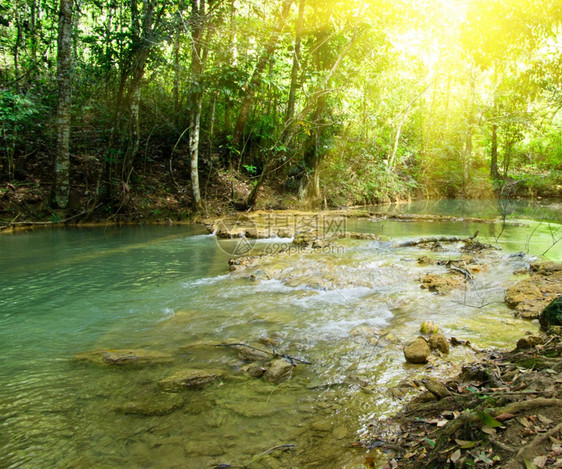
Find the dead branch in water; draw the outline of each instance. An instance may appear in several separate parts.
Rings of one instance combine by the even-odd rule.
[[[252,346],[247,344],[241,343],[225,343],[221,344],[214,345],[217,347],[222,347],[241,346],[267,354],[271,355],[274,358],[284,358],[292,364],[299,363],[301,364],[312,365],[312,363],[308,361],[301,359],[282,353],[278,353],[274,351],[271,351]]]
[[[472,241],[478,236],[479,232],[477,230],[474,234],[469,237],[463,238],[465,237],[447,236],[442,236],[423,238],[403,242],[396,245],[398,247],[408,247],[417,246],[422,244],[437,243],[441,242],[448,243],[455,242]]]

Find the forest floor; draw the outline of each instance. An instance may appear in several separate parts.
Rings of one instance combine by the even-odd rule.
[[[52,209],[52,181],[43,178],[44,170],[39,163],[23,168],[18,179],[11,182],[0,182],[0,225],[25,225],[31,223],[60,223],[64,221],[75,223],[158,223],[192,221],[201,216],[217,216],[235,211],[238,205],[244,201],[250,192],[254,181],[251,176],[237,171],[211,170],[211,177],[201,176],[201,192],[206,206],[203,214],[195,214],[192,209],[189,169],[184,161],[178,159],[172,168],[167,160],[160,164],[142,165],[123,182],[112,187],[111,195],[104,194],[104,184],[100,181],[101,165],[95,158],[74,157],[72,162],[70,203],[66,210]],[[271,183],[264,185],[260,192],[259,208],[285,209],[300,206],[297,197],[290,194],[286,187]]]
[[[406,404],[400,413],[388,420],[373,426],[371,439],[357,443],[370,449],[365,461],[366,467],[373,467],[381,452],[387,453],[389,459],[388,468],[499,467],[509,469],[522,468],[531,469],[562,466],[562,341],[560,335],[537,335],[521,338],[515,350],[509,352],[483,351],[479,353],[479,361],[464,366],[461,374],[446,383],[427,383],[427,391],[421,393]]]

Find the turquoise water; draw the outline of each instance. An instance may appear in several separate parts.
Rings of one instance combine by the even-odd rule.
[[[526,330],[537,330],[536,324],[515,319],[502,302],[504,288],[513,277],[512,273],[549,247],[558,225],[529,221],[527,226],[507,226],[498,238],[499,226],[450,223],[350,222],[349,230],[378,232],[390,238],[385,242],[343,240],[339,249],[322,252],[298,252],[267,258],[255,270],[228,272],[228,257],[202,226],[120,227],[44,230],[0,236],[0,383],[0,467],[52,468],[81,467],[168,467],[197,468],[228,464],[237,467],[361,467],[364,453],[349,446],[365,432],[370,420],[386,415],[400,404],[387,396],[386,387],[407,376],[448,373],[445,363],[436,362],[431,370],[404,365],[400,343],[414,336],[421,320],[435,320],[446,334],[469,339],[478,345],[508,348]],[[418,278],[441,267],[418,266],[416,259],[423,254],[441,258],[458,257],[455,246],[439,254],[417,248],[396,248],[392,241],[437,234],[466,235],[476,230],[503,249],[489,259],[489,270],[479,275],[475,284],[443,297],[420,290]],[[278,349],[313,363],[296,367],[291,379],[276,385],[244,376],[240,370],[243,363],[231,349],[212,346],[227,341],[254,343],[261,338],[274,338]],[[136,348],[172,355],[172,363],[133,369],[121,369],[78,363],[73,358],[76,354],[99,348]],[[216,369],[223,377],[204,388],[171,396],[160,391],[155,383],[185,368]],[[128,415],[118,410],[132,402],[164,403],[179,398],[181,406],[162,415]],[[395,336],[397,343],[376,346],[349,332],[365,323]],[[447,360],[458,366],[471,356],[464,350],[454,349]],[[560,242],[547,253],[550,259],[561,260]],[[523,250],[523,257],[509,255]]]

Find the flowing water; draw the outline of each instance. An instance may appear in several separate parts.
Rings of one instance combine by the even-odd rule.
[[[468,340],[479,346],[510,348],[525,331],[537,331],[537,324],[516,319],[502,302],[506,285],[516,277],[512,274],[545,252],[548,260],[562,259],[560,204],[534,208],[526,204],[504,206],[496,202],[444,202],[391,207],[388,212],[432,213],[462,216],[506,216],[510,220],[524,218],[523,225],[450,222],[348,221],[347,230],[383,234],[382,241],[343,240],[331,248],[313,251],[293,250],[265,259],[257,269],[228,272],[228,255],[201,226],[147,226],[44,230],[0,236],[0,467],[51,468],[209,468],[222,464],[234,467],[362,467],[364,452],[351,444],[368,432],[369,423],[395,411],[400,404],[388,395],[387,388],[405,378],[427,375],[443,377],[472,357],[470,351],[461,347],[452,349],[449,357],[435,358],[428,367],[404,364],[401,342],[414,338],[423,319],[437,322],[446,335]],[[440,253],[415,247],[396,247],[397,241],[436,235],[468,236],[479,229],[481,239],[502,249],[483,255],[487,268],[465,287],[443,296],[421,290],[419,278],[428,272],[444,272],[444,266],[421,266],[416,260],[423,255],[441,259],[459,258],[458,244],[446,244]],[[225,342],[255,343],[260,338],[275,339],[276,349],[313,363],[296,365],[290,380],[274,384],[242,374],[242,362],[231,348],[212,346]],[[173,355],[173,362],[136,368],[99,366],[74,361],[76,353],[97,349],[145,349]],[[183,369],[218,370],[222,377],[205,387],[174,394],[161,392],[155,383]],[[365,324],[387,336],[375,346],[363,335],[349,333]],[[121,410],[132,404],[158,410],[128,414]],[[283,244],[290,240],[259,240],[256,249]]]

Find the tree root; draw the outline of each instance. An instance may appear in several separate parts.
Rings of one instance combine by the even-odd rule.
[[[511,403],[503,407],[497,408],[492,410],[494,415],[499,415],[503,413],[517,414],[521,412],[534,410],[538,408],[549,407],[562,407],[562,399],[552,398],[536,398],[534,399]]]
[[[514,469],[522,466],[520,465],[525,465],[525,459],[531,459],[536,451],[543,443],[548,442],[549,438],[553,437],[562,431],[562,424],[559,424],[547,432],[539,435],[533,439],[530,443],[522,447],[517,453],[513,460],[506,465],[506,469]]]

